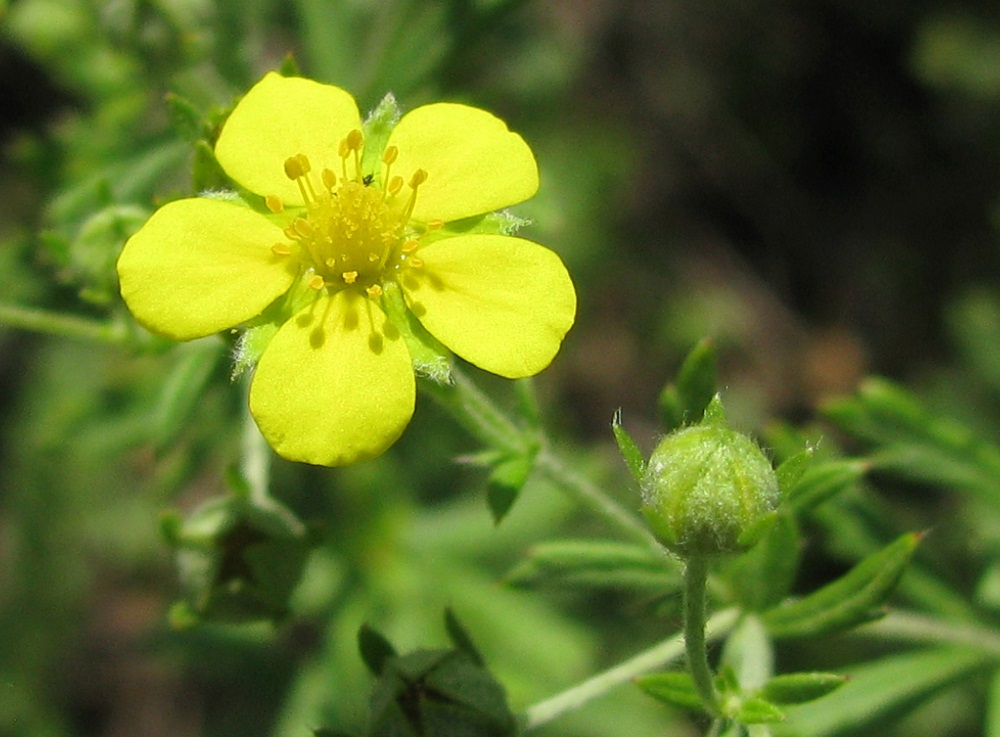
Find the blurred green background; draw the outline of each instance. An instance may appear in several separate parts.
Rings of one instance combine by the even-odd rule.
[[[648,601],[627,593],[523,592],[499,581],[530,543],[551,535],[588,533],[596,524],[542,482],[529,485],[506,522],[494,529],[483,496],[484,474],[452,461],[477,446],[430,402],[421,401],[412,427],[383,459],[334,472],[274,462],[274,493],[321,532],[289,621],[279,627],[210,625],[175,632],[166,615],[180,590],[169,550],[157,532],[162,509],[188,510],[225,490],[225,472],[238,460],[242,401],[220,340],[173,347],[137,335],[117,298],[113,264],[123,241],[162,200],[190,193],[192,166],[226,106],[291,53],[306,76],[347,87],[367,111],[390,89],[407,109],[438,98],[463,101],[497,112],[534,147],[542,175],[541,193],[516,211],[535,221],[523,234],[558,251],[573,274],[581,300],[578,320],[555,364],[537,380],[547,423],[577,465],[637,507],[607,429],[617,407],[647,452],[656,439],[655,397],[692,345],[706,335],[716,339],[729,412],[742,428],[762,428],[769,420],[811,421],[819,402],[854,389],[867,373],[885,374],[916,388],[925,400],[992,438],[1000,425],[1000,209],[1000,18],[989,2],[818,0],[814,2],[687,0],[12,0],[0,6],[0,302],[70,315],[67,338],[0,326],[0,734],[37,737],[304,735],[322,724],[355,730],[363,721],[370,682],[356,653],[355,634],[362,622],[373,622],[403,649],[444,643],[441,607],[454,606],[520,710],[676,630],[676,619],[648,617]],[[630,736],[697,733],[686,721],[628,689],[542,730],[551,735],[617,735],[627,713]],[[930,526],[953,510],[954,498],[937,492],[903,499],[913,528]],[[979,571],[943,568],[942,575],[967,592]],[[201,128],[165,100],[170,92],[204,117]],[[509,386],[479,376],[503,403],[512,401]],[[945,526],[944,548],[960,547],[962,527]],[[832,562],[819,555],[809,576],[822,581]],[[978,733],[962,723],[939,734]]]

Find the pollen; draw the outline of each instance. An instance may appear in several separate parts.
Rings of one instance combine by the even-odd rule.
[[[388,146],[381,156],[381,172],[363,171],[361,162],[365,141],[361,130],[351,130],[339,143],[340,173],[328,167],[314,170],[306,155],[297,154],[284,160],[284,173],[298,186],[304,205],[286,222],[283,232],[289,243],[277,243],[271,249],[275,255],[296,257],[301,263],[306,286],[315,290],[359,289],[370,298],[381,298],[383,282],[396,279],[396,273],[404,264],[419,268],[423,262],[412,255],[418,249],[421,235],[440,226],[434,223],[420,224],[410,222],[419,187],[428,179],[428,171],[419,168],[409,173],[409,178],[390,172],[399,155],[397,147]],[[264,198],[268,211],[278,214],[286,211],[279,197]]]

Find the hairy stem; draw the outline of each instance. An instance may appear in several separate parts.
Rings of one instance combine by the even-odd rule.
[[[684,572],[684,641],[688,665],[692,678],[704,705],[712,715],[719,715],[718,695],[714,683],[714,676],[708,663],[706,642],[705,623],[706,588],[708,573],[708,559],[701,556],[693,556],[687,561]]]

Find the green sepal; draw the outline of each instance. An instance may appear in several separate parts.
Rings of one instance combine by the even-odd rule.
[[[415,373],[442,386],[450,385],[452,381],[450,354],[423,326],[407,306],[400,287],[395,281],[383,284],[381,303],[390,321],[401,333],[407,345]]]
[[[750,550],[730,562],[724,569],[726,577],[736,597],[746,609],[758,612],[764,611],[776,605],[787,596],[795,580],[801,555],[801,538],[795,518],[784,509],[779,508],[766,532]]]
[[[660,419],[666,431],[671,431],[695,421],[702,416],[709,403],[716,394],[717,376],[715,348],[712,339],[703,339],[689,352],[679,371],[675,382],[667,385],[660,393],[658,404]]]
[[[538,543],[529,550],[524,560],[510,570],[505,578],[509,583],[519,586],[540,586],[544,585],[583,588],[637,588],[659,593],[680,587],[679,569],[674,559],[658,553],[647,546],[609,540],[560,540]]]
[[[165,100],[171,124],[179,137],[192,143],[206,137],[207,132],[203,114],[191,101],[173,92],[168,92]]]
[[[773,637],[796,637],[815,636],[840,631],[882,616],[881,607],[898,582],[909,563],[923,534],[909,532],[881,550],[867,557],[840,578],[799,600],[769,610],[762,616]]]
[[[235,380],[253,368],[259,360],[265,349],[281,326],[278,322],[272,321],[248,328],[241,333],[236,343],[233,354],[233,363],[231,378]]]
[[[217,190],[231,188],[234,184],[217,161],[212,145],[206,139],[200,139],[194,142],[194,153],[192,167],[192,186],[195,191],[203,193],[209,193]]]
[[[293,53],[289,52],[283,58],[277,70],[280,75],[286,77],[297,77],[302,76],[302,72],[297,60]]]
[[[783,498],[787,498],[812,463],[815,452],[814,448],[808,447],[798,453],[788,458],[778,465],[775,472]]]
[[[362,154],[361,167],[363,172],[374,176],[383,188],[389,183],[381,181],[384,168],[382,158],[390,135],[400,118],[400,111],[395,96],[388,92],[370,113],[363,123],[362,130],[364,137],[364,146]]]
[[[494,522],[497,526],[511,509],[534,468],[535,458],[535,453],[526,453],[508,457],[500,461],[494,466],[487,482],[487,501]]]
[[[636,685],[647,694],[660,701],[669,705],[692,711],[704,711],[704,705],[690,673],[676,671],[670,672],[655,673],[641,676],[635,680]]]
[[[784,721],[786,716],[776,705],[762,698],[754,697],[741,701],[739,706],[731,716],[735,720],[746,725],[772,723]]]
[[[359,651],[363,662],[374,676],[379,676],[383,673],[386,663],[392,658],[399,654],[389,640],[376,630],[367,624],[363,624],[359,629],[357,638]]]
[[[613,417],[612,431],[617,444],[626,465],[637,483],[642,483],[645,469],[645,462],[642,454],[638,446],[621,424],[621,410],[617,409]]]
[[[500,210],[483,215],[479,215],[446,223],[442,228],[429,234],[423,239],[426,244],[441,238],[462,235],[514,235],[521,229],[531,224],[531,220],[517,216],[508,210]]]
[[[802,672],[775,676],[768,681],[761,690],[761,696],[773,703],[787,705],[805,703],[822,697],[841,687],[848,681],[848,677],[837,674],[822,672]]]

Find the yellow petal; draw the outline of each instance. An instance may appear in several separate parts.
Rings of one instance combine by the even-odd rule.
[[[286,240],[281,230],[267,218],[243,206],[218,200],[184,198],[161,207],[126,243],[117,263],[121,294],[134,317],[151,331],[176,340],[186,340],[204,336],[235,326],[258,315],[273,301],[291,287],[295,274],[294,262],[272,254],[271,245]]]
[[[361,127],[360,115],[353,97],[340,88],[297,77],[283,77],[275,73],[269,73],[248,91],[235,108],[222,129],[214,153],[225,172],[240,185],[259,195],[276,195],[287,204],[303,204],[298,186],[285,176],[284,160],[301,153],[307,156],[317,182],[323,167],[340,173],[341,161],[338,152],[340,142],[350,131]]]
[[[326,295],[288,321],[271,340],[257,367],[250,393],[250,409],[263,435],[278,454],[290,460],[328,466],[344,465],[370,459],[384,452],[400,435],[414,413],[415,381],[404,341],[375,302],[346,289],[331,297]]]
[[[539,187],[537,166],[531,150],[519,135],[510,131],[502,120],[483,110],[453,103],[439,103],[419,107],[404,116],[390,135],[389,144],[398,147],[398,157],[392,166],[392,172],[408,181],[417,169],[424,169],[429,177],[419,188],[413,216],[418,221],[440,220],[449,221],[486,213],[524,201],[534,195]]]
[[[533,375],[546,367],[554,357],[575,318],[576,297],[573,285],[563,263],[555,253],[535,243],[519,238],[496,235],[473,235],[441,239],[418,251],[423,267],[407,269],[401,281],[410,308],[432,335],[458,355],[481,368],[508,378],[518,378]]]

